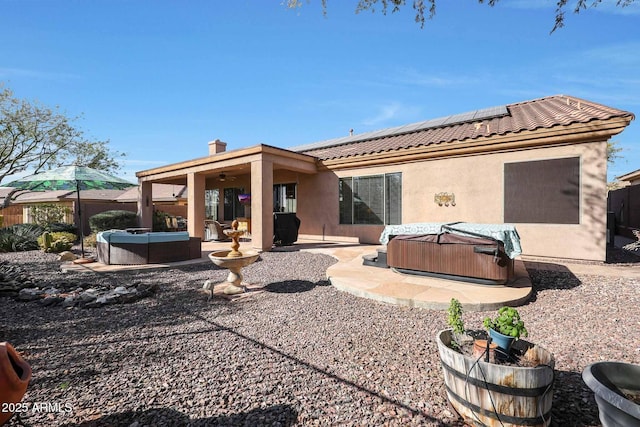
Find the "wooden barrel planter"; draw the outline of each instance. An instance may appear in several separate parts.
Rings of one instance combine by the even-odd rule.
[[[554,376],[554,357],[547,351],[538,347],[539,352],[548,360],[547,364],[534,367],[522,367],[488,363],[464,355],[451,348],[452,330],[442,330],[436,336],[444,377],[447,396],[452,406],[466,421],[478,426],[538,426],[545,427],[551,425],[552,391]]]

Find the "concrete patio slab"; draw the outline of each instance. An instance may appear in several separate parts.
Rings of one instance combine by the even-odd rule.
[[[347,247],[310,248],[305,250],[312,252],[329,254],[339,261],[327,270],[327,277],[336,288],[357,296],[394,304],[438,310],[447,309],[452,298],[457,298],[465,310],[476,311],[494,310],[504,305],[518,306],[528,301],[532,293],[531,281],[523,262],[517,258],[515,265],[515,279],[505,285],[482,285],[445,279],[398,273],[393,270],[362,265],[362,255],[374,253],[379,246],[358,245]]]

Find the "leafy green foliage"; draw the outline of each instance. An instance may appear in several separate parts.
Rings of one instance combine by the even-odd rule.
[[[46,227],[47,230],[53,232],[67,232],[72,234],[77,235],[77,229],[75,225],[61,222],[51,222],[53,223],[49,223]]]
[[[486,317],[483,322],[486,329],[493,329],[501,334],[518,338],[528,336],[528,332],[525,327],[524,322],[522,321],[518,312],[515,308],[504,306],[499,309],[497,317],[493,319]]]
[[[29,210],[30,210],[31,217],[34,223],[44,227],[49,229],[49,225],[53,223],[62,223],[66,215],[71,211],[69,207],[58,204],[39,204],[30,206]]]
[[[108,171],[118,170],[117,157],[121,157],[122,153],[112,152],[107,148],[108,141],[88,141],[84,134],[74,123],[79,117],[71,118],[59,112],[58,108],[51,109],[38,103],[16,98],[11,90],[0,85],[0,151],[2,155],[0,159],[0,182],[7,177],[29,169],[36,173],[44,169],[70,164],[78,164]]]
[[[53,232],[45,231],[37,240],[39,247],[46,252],[52,252],[57,253],[71,249],[77,238],[75,234],[67,232]]]
[[[462,319],[463,311],[461,303],[456,299],[452,297],[448,310],[448,324],[452,327],[454,334],[461,334],[465,333],[465,329],[464,324]]]
[[[621,148],[617,145],[617,141],[608,141],[607,144],[607,150],[606,155],[608,164],[612,165],[613,164],[614,164],[616,160],[621,158],[623,157],[619,154],[623,151],[623,148]]]
[[[0,252],[11,252],[35,250],[38,249],[38,244],[37,239],[45,229],[35,224],[18,224],[12,226],[0,229]]]
[[[167,223],[166,218],[168,218],[170,215],[164,212],[155,210],[153,214],[153,222],[152,226],[153,231],[168,231]]]
[[[43,251],[48,252],[58,253],[63,251],[68,250],[72,247],[71,241],[75,240],[75,235],[71,235],[72,240],[69,239],[69,233],[61,232],[52,233],[46,230],[37,240],[40,247]]]
[[[84,246],[86,247],[90,247],[94,248],[97,247],[97,233],[91,233],[91,234],[85,237],[84,240]]]
[[[137,213],[123,210],[111,210],[94,215],[89,218],[89,222],[91,230],[94,233],[107,230],[116,229],[123,229],[137,227],[138,223]]]

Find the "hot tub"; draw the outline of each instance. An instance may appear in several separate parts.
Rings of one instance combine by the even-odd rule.
[[[201,239],[196,237],[190,237],[188,232],[151,232],[134,234],[123,230],[111,230],[98,233],[97,238],[97,257],[99,262],[106,264],[130,265],[139,264],[151,264],[182,261],[201,257]]]
[[[385,226],[380,238],[380,243],[386,246],[386,265],[402,272],[425,275],[489,285],[504,284],[514,278],[514,259],[521,254],[520,238],[513,224],[494,224],[455,222],[453,223],[411,223]]]
[[[494,239],[465,236],[447,233],[440,234],[392,236],[387,246],[387,265],[401,272],[432,276],[484,284],[505,284],[514,276],[513,261],[506,255],[503,242]]]

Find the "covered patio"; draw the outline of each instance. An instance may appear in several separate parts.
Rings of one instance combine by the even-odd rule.
[[[141,227],[151,227],[153,220],[152,183],[187,185],[188,191],[187,230],[190,236],[204,238],[205,234],[205,220],[219,220],[241,216],[250,218],[251,246],[256,249],[264,251],[270,250],[273,244],[274,184],[298,183],[300,174],[311,175],[318,173],[315,157],[310,156],[262,144],[248,148],[226,151],[226,143],[216,140],[209,143],[209,156],[152,169],[141,171],[136,174],[139,182],[138,211]],[[251,195],[251,201],[243,215],[236,215],[236,212],[225,212],[225,197],[220,196],[230,188],[241,189]],[[205,191],[217,189],[219,197],[215,209],[218,217],[212,218],[206,214]]]

